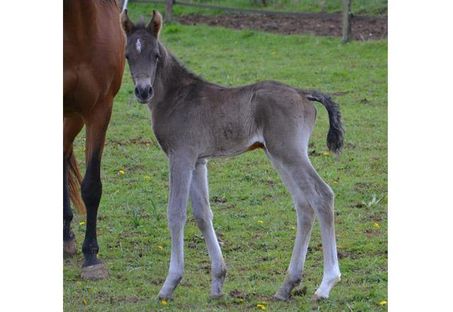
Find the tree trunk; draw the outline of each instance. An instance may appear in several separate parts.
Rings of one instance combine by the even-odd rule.
[[[165,18],[168,22],[172,21],[173,17],[172,18],[173,8],[174,0],[167,0],[166,5],[166,13]]]
[[[350,41],[351,39],[351,22],[352,18],[351,5],[352,0],[343,0],[343,6],[342,27],[342,42],[345,43]]]

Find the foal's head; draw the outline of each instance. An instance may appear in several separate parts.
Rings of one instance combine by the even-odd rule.
[[[157,67],[159,61],[160,55],[158,40],[160,31],[162,27],[163,21],[161,14],[155,10],[150,21],[146,26],[143,22],[135,24],[128,18],[127,11],[124,11],[121,16],[121,24],[127,36],[126,56],[134,83],[135,87],[135,95],[139,102],[143,103],[147,103],[153,98],[153,86],[155,79]]]

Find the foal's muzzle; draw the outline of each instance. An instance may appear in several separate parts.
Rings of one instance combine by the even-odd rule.
[[[138,101],[143,104],[149,103],[153,96],[153,89],[151,85],[137,85],[134,90],[135,95]]]

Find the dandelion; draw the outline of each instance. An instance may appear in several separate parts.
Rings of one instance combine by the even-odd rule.
[[[168,303],[168,301],[164,299],[159,302],[163,305],[167,305]]]
[[[379,306],[380,304],[382,306],[387,304],[387,301],[385,300],[383,300],[379,302]]]
[[[85,225],[86,222],[84,221],[80,221],[79,224],[80,226]]]
[[[164,246],[159,245],[157,247],[161,250],[165,249],[162,247]]]
[[[380,227],[381,226],[377,223],[375,223],[373,224],[374,228],[379,229]]]
[[[264,224],[264,221],[260,220],[256,221],[260,224]]]
[[[257,304],[256,307],[261,310],[266,310],[266,306],[263,304]]]
[[[326,151],[321,154],[324,156],[330,156],[330,153],[327,151]]]
[[[120,175],[124,175],[125,173],[125,171],[121,169],[118,171],[119,176]]]

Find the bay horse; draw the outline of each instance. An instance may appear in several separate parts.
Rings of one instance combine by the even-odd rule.
[[[78,211],[82,213],[86,212],[86,231],[82,249],[84,256],[81,276],[85,279],[100,279],[108,277],[108,273],[104,264],[97,256],[99,250],[96,231],[97,214],[102,191],[102,187],[100,175],[101,160],[107,129],[111,115],[113,99],[120,87],[125,63],[125,36],[120,23],[120,10],[116,0],[92,0],[88,1],[72,0],[64,0],[64,25],[63,40],[64,44],[63,103],[64,120],[63,127],[63,192],[64,196],[63,207],[63,248],[65,256],[73,256],[76,252],[75,238],[70,226],[73,216],[70,205],[70,198]],[[73,141],[84,125],[86,126],[86,171],[82,181],[73,151]]]
[[[159,143],[169,160],[170,182],[168,210],[168,224],[171,237],[171,255],[168,274],[159,294],[160,299],[169,299],[182,278],[184,269],[184,231],[187,203],[190,196],[194,217],[204,237],[211,261],[211,297],[220,297],[226,273],[226,267],[213,225],[213,216],[209,202],[207,174],[207,158],[237,155],[256,148],[263,149],[282,179],[292,196],[297,214],[297,232],[293,252],[285,281],[273,297],[280,300],[288,300],[292,290],[300,283],[315,214],[320,220],[324,259],[324,270],[322,282],[314,295],[314,299],[327,298],[332,288],[341,279],[337,255],[334,226],[334,194],[331,189],[320,177],[312,166],[308,157],[308,142],[315,123],[316,111],[312,101],[320,102],[327,109],[330,126],[327,137],[328,148],[335,153],[339,153],[343,145],[343,130],[339,108],[328,96],[317,91],[306,91],[273,81],[259,82],[251,85],[229,88],[208,82],[187,70],[160,42],[159,35],[163,25],[162,15],[154,10],[149,24],[131,22],[126,11],[121,14],[122,25],[127,36],[126,54],[135,88],[135,96],[139,102],[146,103],[151,112],[153,130]]]

